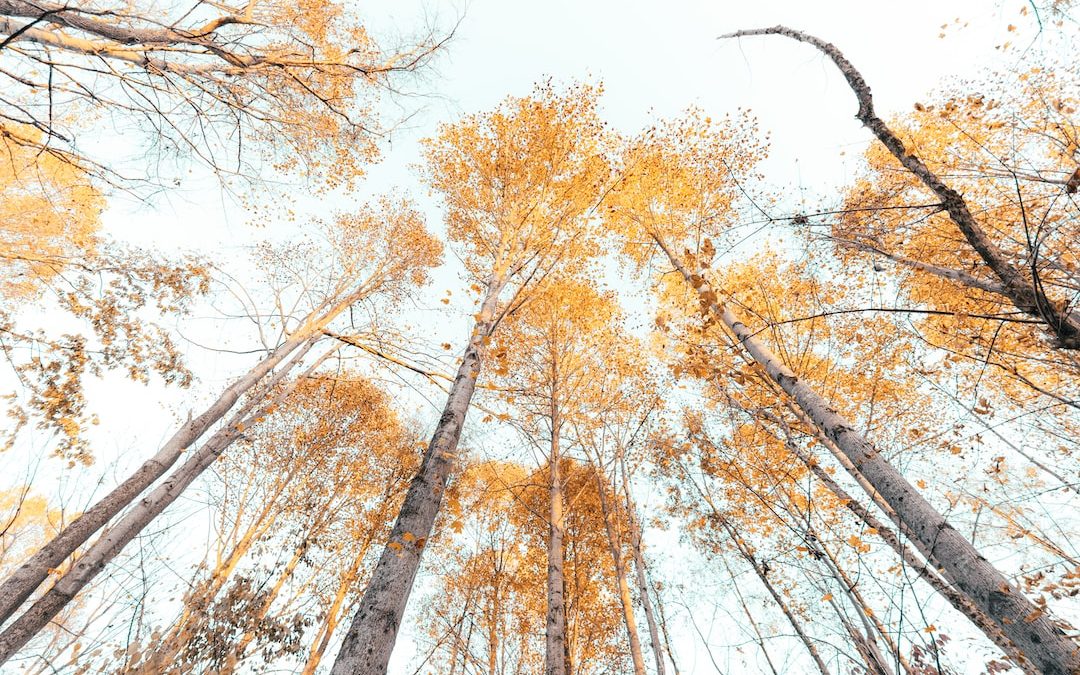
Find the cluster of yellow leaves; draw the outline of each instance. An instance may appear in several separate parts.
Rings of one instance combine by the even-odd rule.
[[[9,573],[55,534],[64,522],[62,510],[50,508],[45,498],[32,492],[28,486],[17,486],[0,491],[0,517],[2,517],[2,536],[0,536],[0,568]]]
[[[443,550],[437,590],[422,611],[423,626],[434,639],[445,636],[438,654],[449,671],[451,659],[471,658],[483,664],[496,663],[524,673],[543,669],[547,520],[537,514],[545,513],[548,497],[546,483],[547,467],[529,471],[519,465],[502,462],[477,462],[468,468],[454,488],[451,529],[461,531],[448,548]],[[571,657],[576,672],[623,672],[626,667],[625,635],[618,601],[614,591],[612,566],[593,468],[564,460],[567,500],[575,505],[568,511],[566,526],[566,604]],[[472,657],[463,656],[466,646]]]
[[[495,111],[465,117],[454,123],[441,126],[436,138],[424,142],[426,180],[445,202],[449,239],[464,245],[468,253],[463,262],[479,281],[491,275],[507,280],[527,265],[550,266],[557,260],[571,266],[594,246],[586,235],[590,210],[596,206],[610,171],[605,154],[605,126],[596,110],[601,89],[579,83],[560,91],[547,84],[537,86],[531,97],[506,99]]]
[[[982,82],[964,84],[964,90],[981,92],[945,96],[892,123],[908,147],[965,197],[978,223],[1033,285],[1037,284],[1059,311],[1076,311],[1074,300],[1080,277],[1080,260],[1075,244],[1080,234],[1070,182],[1075,175],[1080,182],[1080,154],[1075,123],[1080,77],[1074,63],[1055,64],[1047,58],[1046,65],[1020,73],[997,74]],[[1075,397],[1076,365],[1053,349],[1043,326],[1018,313],[1005,296],[902,263],[894,266],[902,293],[914,304],[942,313],[917,320],[923,340],[953,356],[942,364],[967,366],[952,371],[970,385],[991,382],[1008,398],[1029,398],[1034,391],[1056,392],[1063,398]],[[979,282],[1001,285],[946,215],[933,207],[934,198],[877,143],[867,151],[867,173],[847,193],[844,215],[834,225],[832,235],[842,243],[836,254],[852,264],[861,256],[883,254],[967,275]]]
[[[0,277],[0,299],[7,301],[32,299],[49,280],[70,264],[79,262],[95,252],[103,200],[86,175],[77,166],[58,157],[14,142],[9,137],[0,137],[0,254],[3,273]]]
[[[641,265],[655,254],[653,236],[660,235],[681,252],[684,246],[696,251],[704,240],[723,232],[734,223],[732,204],[737,194],[739,181],[753,178],[755,165],[765,156],[768,145],[749,113],[716,121],[692,108],[681,117],[659,123],[638,136],[622,142],[618,179],[605,202],[605,218],[607,225],[619,234],[621,246],[630,259]]]
[[[349,617],[355,590],[369,571],[373,552],[389,533],[396,510],[419,463],[416,437],[393,408],[387,394],[359,373],[347,370],[335,374],[299,380],[279,408],[246,431],[245,437],[219,460],[216,474],[223,484],[216,510],[218,535],[206,564],[197,571],[184,598],[184,611],[171,625],[166,624],[122,655],[126,660],[122,672],[163,672],[172,666],[184,672],[221,669],[247,663],[258,669],[282,657],[298,659],[313,670],[323,658],[322,638]],[[111,671],[103,662],[98,668]]]

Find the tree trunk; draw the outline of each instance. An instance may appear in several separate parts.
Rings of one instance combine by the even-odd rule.
[[[183,452],[200,438],[231,409],[242,395],[251,389],[286,357],[309,339],[311,333],[297,333],[265,357],[249,371],[223,391],[216,401],[199,416],[184,423],[158,451],[118,486],[65,527],[7,578],[0,587],[0,624],[4,624],[49,575],[49,570],[58,568],[112,518],[134,501],[138,496],[163,475],[179,458]]]
[[[1045,675],[1073,675],[1080,667],[1080,647],[1057,627],[1050,616],[1042,612],[1024,596],[927,502],[899,472],[880,456],[877,450],[820,396],[779,360],[729,308],[719,303],[703,276],[704,269],[692,275],[657,234],[653,238],[688,283],[696,289],[703,303],[735,336],[748,353],[847,457],[873,488],[895,512],[898,523],[907,526],[924,548],[928,558],[941,562],[946,576],[984,612],[996,622],[1010,639]]]
[[[605,528],[616,577],[616,586],[622,609],[629,643],[633,667],[635,675],[646,675],[646,670],[633,609],[633,601],[627,580],[626,565],[622,549],[622,544],[615,530],[611,505],[608,500],[607,487],[601,477],[598,465],[595,470],[596,480]]]
[[[656,607],[659,627],[663,636],[665,650],[671,663],[672,668],[674,675],[680,675],[672,646],[672,642],[668,627],[667,617],[665,613],[662,596],[657,592],[656,599]]]
[[[625,466],[624,456],[619,456],[619,465],[630,533],[631,545],[638,589],[649,629],[651,648],[653,652],[657,670],[657,675],[666,675],[664,656],[664,648],[661,643],[660,634],[651,598],[650,588],[647,578],[647,566],[642,548],[642,535]]]
[[[126,514],[82,555],[65,575],[14,622],[0,634],[0,663],[5,662],[32,638],[65,606],[133,539],[168,506],[227,448],[241,436],[244,428],[266,414],[290,392],[289,387],[253,413],[254,402],[250,402],[239,410],[178,469]],[[335,351],[335,347],[315,361],[300,377],[305,377]]]
[[[1032,666],[996,625],[965,596],[959,592],[937,574],[928,563],[923,561],[903,542],[895,531],[876,517],[872,512],[852,497],[823,469],[821,465],[793,442],[788,442],[788,447],[837,498],[844,505],[894,550],[905,564],[915,571],[918,576],[949,602],[952,607],[966,616],[1012,660],[1029,675],[1038,675]]]
[[[552,434],[549,458],[549,535],[547,555],[547,598],[545,652],[545,675],[567,675],[567,646],[564,571],[565,554],[564,547],[565,522],[560,461],[559,435],[557,421],[552,415]]]
[[[1072,350],[1080,349],[1080,317],[1056,306],[1043,293],[1033,279],[1030,283],[976,221],[962,195],[950,187],[918,157],[907,149],[901,140],[875,113],[870,88],[857,70],[835,46],[809,34],[781,26],[739,31],[722,37],[733,37],[763,35],[779,35],[811,45],[830,58],[839,69],[858,99],[859,107],[856,118],[866,126],[902,165],[906,169],[942,200],[941,206],[982,261],[1001,282],[1004,293],[1020,311],[1044,321],[1059,347]],[[1056,668],[1068,663],[1080,664],[1080,656],[1052,666]]]
[[[488,283],[485,297],[439,422],[423,458],[419,472],[411,483],[387,544],[377,564],[331,671],[332,675],[385,675],[397,634],[419,565],[423,548],[431,534],[447,482],[456,465],[456,449],[481,367],[484,344],[494,327],[498,297],[504,282],[494,276]]]

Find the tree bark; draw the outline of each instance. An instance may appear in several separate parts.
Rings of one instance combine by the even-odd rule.
[[[673,265],[697,292],[704,306],[728,328],[747,352],[852,463],[856,469],[893,510],[900,525],[905,525],[920,543],[927,557],[940,562],[947,578],[993,620],[1020,650],[1047,675],[1073,675],[1080,667],[1080,647],[1055,625],[1052,618],[1040,610],[1011,584],[939,513],[914,488],[854,427],[806,383],[781,362],[727,306],[720,304],[704,277],[705,269],[692,275],[657,233],[652,236]]]
[[[549,456],[549,530],[547,557],[547,596],[545,654],[545,675],[567,675],[567,645],[564,571],[565,555],[564,544],[565,522],[564,506],[560,468],[560,449],[557,416],[552,415],[552,435]]]
[[[184,451],[200,438],[231,409],[243,394],[252,388],[287,356],[307,341],[309,334],[296,334],[265,357],[254,367],[223,391],[216,401],[199,416],[184,423],[158,452],[146,461],[118,486],[65,527],[51,540],[24,563],[0,585],[0,624],[4,624],[49,575],[49,570],[58,568],[99,530],[157,480],[177,461]]]
[[[642,536],[640,524],[636,512],[636,506],[633,499],[624,459],[620,454],[619,465],[630,533],[631,544],[637,584],[650,635],[650,640],[658,675],[666,675],[666,669],[664,657],[664,647],[661,642],[659,629],[651,599],[650,586],[647,580],[647,566],[642,547]]]
[[[1028,675],[1038,675],[1031,665],[995,624],[964,595],[959,592],[937,574],[928,563],[923,561],[906,545],[901,541],[899,535],[847,492],[823,469],[819,463],[793,442],[789,442],[788,447],[840,501],[849,510],[893,549],[905,564],[915,571],[918,576],[950,603],[952,607],[963,614]]]
[[[55,584],[14,622],[0,634],[0,663],[4,663],[42,629],[60,611],[133,539],[168,506],[227,448],[241,436],[244,428],[266,414],[290,392],[290,387],[252,413],[255,401],[250,401],[239,410],[178,469],[145,497],[89,548]],[[336,349],[335,347],[315,361],[300,377],[305,377]],[[284,369],[275,379],[280,379],[288,369]],[[290,361],[290,368],[296,364],[297,358]]]
[[[439,422],[423,458],[419,472],[411,483],[388,541],[374,570],[332,669],[331,675],[385,675],[397,634],[419,565],[424,546],[431,535],[448,479],[456,467],[456,449],[481,367],[485,342],[494,327],[498,298],[504,284],[502,279],[494,277],[488,282],[485,297]]]
[[[595,472],[597,486],[605,529],[615,572],[616,587],[622,610],[629,643],[633,668],[635,675],[647,675],[633,608],[633,602],[627,578],[626,563],[622,549],[622,544],[615,530],[612,509],[607,494],[607,487],[601,477],[598,465]]]

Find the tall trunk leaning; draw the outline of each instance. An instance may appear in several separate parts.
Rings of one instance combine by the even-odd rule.
[[[642,548],[642,534],[625,465],[625,459],[621,451],[618,458],[624,498],[626,506],[631,548],[634,562],[636,581],[649,630],[651,647],[658,675],[666,675],[666,668],[664,656],[665,649],[661,641],[660,632],[652,602],[649,584],[647,580],[647,565]]]
[[[1032,666],[992,621],[965,596],[940,577],[930,564],[920,559],[901,539],[897,532],[881,521],[871,511],[856,500],[830,476],[817,461],[795,443],[789,441],[786,446],[837,498],[841,503],[892,548],[906,565],[915,571],[918,576],[949,602],[952,607],[963,614],[997,645],[1016,665],[1030,675],[1036,675]]]
[[[0,634],[0,663],[4,663],[43,628],[129,543],[151,522],[181,495],[184,490],[236,440],[242,436],[243,430],[265,415],[291,391],[291,386],[256,408],[254,399],[244,405],[173,473],[143,498],[112,527],[108,530],[75,561],[70,570]],[[331,354],[337,350],[336,346],[314,361],[300,377],[306,377]],[[313,343],[309,342],[302,353],[288,364],[291,369]],[[274,379],[279,380],[283,373]]]
[[[296,335],[271,352],[243,376],[230,385],[213,404],[197,417],[184,423],[164,445],[119,485],[69,524],[25,562],[0,585],[0,624],[5,623],[49,575],[49,570],[58,567],[112,518],[133,501],[171,467],[186,449],[192,445],[226,414],[243,394],[252,388],[269,372],[308,338],[304,335]]]
[[[816,425],[844,454],[872,487],[893,510],[898,521],[909,529],[930,558],[940,562],[947,578],[995,622],[1024,655],[1047,675],[1073,675],[1080,667],[1080,647],[1055,625],[1051,616],[1039,610],[992,565],[893,467],[884,459],[872,444],[855,429],[854,425],[832,408],[828,402],[784,365],[726,305],[722,305],[704,277],[705,269],[692,274],[659,235],[654,233],[653,238],[672,264],[698,294],[702,302],[731,332],[746,351]]]
[[[456,467],[456,449],[480,371],[485,343],[494,327],[499,295],[504,285],[502,278],[493,276],[488,282],[483,301],[443,411],[431,440],[424,454],[420,468],[410,485],[387,543],[373,572],[331,671],[331,675],[382,675],[386,672],[397,634],[419,565],[423,548],[432,532],[447,482]]]
[[[278,365],[358,299],[358,293],[353,293],[316,316],[310,317],[283,343],[271,351],[250,370],[227,387],[203,413],[185,422],[163,446],[118,486],[65,527],[7,578],[0,586],[0,625],[6,622],[48,577],[50,569],[58,568],[110,520],[165,474],[176,462],[185,450],[196,442],[229,412],[240,398],[251,390]]]

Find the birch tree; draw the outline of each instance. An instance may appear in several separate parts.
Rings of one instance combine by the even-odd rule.
[[[1024,655],[1045,672],[1066,673],[1076,668],[1076,644],[997,570],[896,470],[852,423],[760,340],[724,299],[725,289],[712,286],[708,249],[715,247],[706,236],[723,230],[738,183],[753,164],[755,144],[746,131],[727,125],[714,129],[690,116],[657,132],[650,132],[628,146],[625,156],[626,187],[609,211],[613,224],[624,229],[631,253],[644,260],[656,248],[698,296],[701,311],[725,326],[732,339],[841,451],[877,494],[892,508],[898,525],[908,528],[922,554],[942,564],[946,576],[995,622]]]
[[[329,231],[329,239],[334,245],[329,270],[324,256],[319,265],[334,278],[327,286],[307,288],[312,309],[290,325],[290,317],[281,317],[281,339],[255,366],[226,389],[208,409],[179,428],[170,440],[122,483],[66,527],[4,582],[0,589],[9,616],[55,568],[169,470],[189,447],[228,415],[228,420],[163,484],[124,517],[125,527],[114,527],[79,558],[77,565],[56,583],[23,616],[0,635],[1,653],[6,659],[32,636],[110,561],[131,539],[167,506],[234,441],[282,395],[277,385],[303,358],[330,323],[359,300],[385,298],[391,305],[402,299],[426,279],[427,266],[438,262],[441,247],[428,236],[415,211],[388,203],[383,208],[340,217]],[[278,270],[287,276],[291,275],[286,265]]]
[[[415,465],[417,445],[385,394],[360,374],[346,370],[302,381],[282,404],[218,461],[219,476],[216,535],[207,559],[196,568],[180,614],[167,629],[155,629],[149,638],[127,651],[120,672],[159,673],[210,669],[230,673],[260,661],[265,666],[303,663],[304,670],[315,670],[322,653],[317,646],[332,635],[345,601],[338,601],[341,577],[363,576],[371,560],[372,542],[389,529],[388,515],[400,500]]]
[[[494,342],[495,384],[503,392],[523,436],[532,444],[548,470],[548,501],[546,671],[550,675],[567,675],[567,665],[564,545],[567,499],[560,469],[569,447],[570,430],[611,401],[602,399],[604,375],[614,369],[623,374],[623,365],[608,357],[621,346],[622,336],[613,328],[618,325],[618,313],[612,295],[594,290],[595,283],[587,278],[552,277],[533,293],[528,303],[509,318]],[[630,608],[624,604],[631,627],[629,638],[635,673],[645,670],[642,654]],[[615,560],[622,601],[630,600],[621,554],[622,544],[618,544]],[[606,513],[611,510],[604,492],[599,492]]]
[[[479,299],[479,307],[439,423],[346,637],[332,673],[385,673],[424,546],[430,538],[447,483],[455,470],[457,445],[490,340],[504,316],[527,298],[530,286],[561,264],[573,263],[590,245],[588,226],[608,174],[606,159],[601,153],[604,127],[596,112],[598,89],[580,84],[561,91],[543,84],[528,98],[509,98],[493,112],[471,116],[442,128],[438,136],[426,144],[426,179],[445,202],[449,238],[461,246],[462,258]]]
[[[974,273],[954,262],[941,265],[927,259],[919,269],[1006,300],[1022,313],[1037,320],[1059,348],[1069,350],[1080,349],[1080,317],[1073,310],[1075,264],[1068,253],[1055,244],[1075,239],[1075,225],[1053,207],[1056,199],[1077,191],[1072,176],[1077,175],[1076,144],[1066,126],[1057,121],[1075,112],[1076,102],[1066,81],[1075,82],[1075,73],[1065,69],[1059,94],[1054,77],[1035,77],[1047,84],[1026,106],[1028,114],[1035,109],[1037,118],[1021,132],[1022,138],[995,138],[1008,118],[991,111],[1000,104],[973,94],[969,101],[944,103],[945,120],[960,106],[966,107],[985,124],[975,135],[966,134],[962,125],[946,133],[945,139],[932,140],[930,133],[914,137],[907,143],[876,113],[870,88],[854,65],[835,46],[808,34],[781,26],[771,28],[739,31],[723,37],[778,35],[809,44],[836,64],[859,102],[857,117],[904,169],[909,184],[920,184],[940,202],[929,206],[947,215],[951,229],[964,244],[961,255],[974,265]],[[999,209],[984,203],[983,208],[971,207],[972,199],[941,178],[952,160],[993,179],[995,175],[1015,185],[1015,198]],[[1024,157],[1034,144],[1041,161],[1036,169],[1024,170],[1035,157]],[[872,237],[856,242],[873,247]],[[955,137],[966,151],[947,139]],[[975,217],[988,208],[991,216]],[[1032,208],[1046,211],[1038,217]],[[931,229],[940,229],[942,224],[937,221]],[[1047,186],[1056,196],[1045,195]],[[1028,190],[1020,187],[1021,175]],[[1014,144],[1010,151],[1001,144]]]

